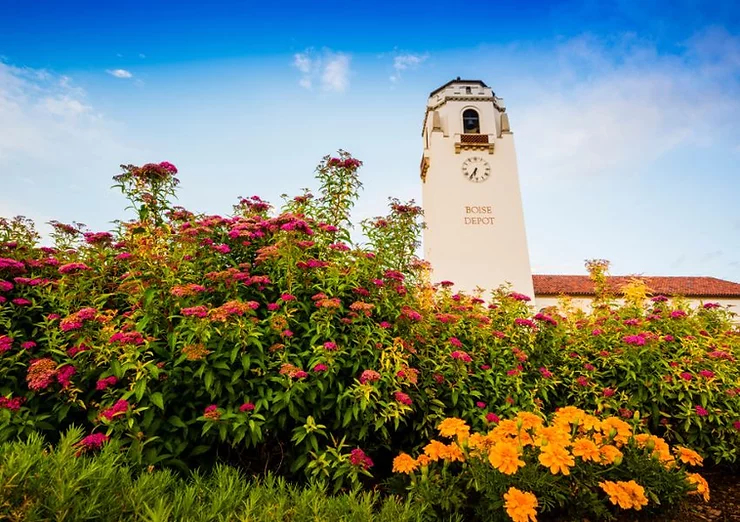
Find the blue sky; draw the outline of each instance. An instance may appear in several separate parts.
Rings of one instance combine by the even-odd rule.
[[[427,93],[455,76],[483,79],[506,101],[516,141],[531,261],[536,273],[583,273],[584,258],[610,258],[613,274],[708,275],[740,281],[740,41],[740,9],[735,2],[381,2],[121,2],[35,2],[0,0],[0,215],[23,214],[38,220],[82,221],[94,229],[109,229],[111,220],[124,217],[124,200],[109,188],[120,164],[168,160],[181,168],[180,204],[204,212],[227,214],[238,196],[258,194],[274,202],[313,185],[312,170],[322,156],[343,147],[365,162],[362,174],[365,189],[356,211],[357,219],[384,213],[388,196],[421,199],[418,165],[422,150],[420,130]]]

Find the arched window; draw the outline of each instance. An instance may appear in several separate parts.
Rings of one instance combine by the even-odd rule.
[[[480,133],[479,114],[473,109],[466,109],[463,113],[463,132],[467,134],[476,134]]]

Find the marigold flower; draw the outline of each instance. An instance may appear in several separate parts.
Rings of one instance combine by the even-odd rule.
[[[709,487],[707,482],[700,474],[696,473],[691,473],[687,475],[687,480],[690,485],[695,485],[696,489],[688,493],[691,495],[702,495],[705,502],[709,502],[710,498],[710,494]]]
[[[392,471],[395,473],[399,473],[410,474],[415,471],[419,467],[419,463],[409,455],[405,453],[401,453],[396,457],[394,458]]]
[[[535,440],[535,445],[540,446],[547,446],[551,445],[562,446],[567,446],[570,442],[570,432],[560,426],[556,425],[554,426],[542,427],[537,430]]]
[[[511,486],[504,495],[504,506],[508,514],[514,522],[536,522],[536,509],[538,505],[538,501],[535,495],[530,492],[524,492]]]
[[[601,431],[607,436],[613,436],[615,441],[619,446],[627,443],[632,433],[632,430],[629,424],[622,420],[616,417],[609,417],[601,422]]]
[[[423,450],[425,455],[432,461],[435,462],[439,460],[443,460],[446,458],[448,450],[446,445],[440,442],[435,440],[431,440],[430,443],[425,446]]]
[[[519,467],[525,466],[525,462],[519,458],[520,455],[518,447],[513,442],[501,441],[493,445],[488,454],[488,459],[491,465],[502,473],[509,475],[516,473]]]
[[[574,440],[571,450],[573,455],[577,457],[581,457],[583,461],[592,461],[598,463],[601,459],[601,455],[598,447],[592,440],[585,438],[578,438]]]
[[[439,424],[438,429],[441,436],[450,438],[457,437],[461,442],[468,439],[470,432],[470,428],[462,419],[456,418],[446,418]]]
[[[694,466],[701,466],[703,463],[703,458],[695,451],[685,447],[680,446],[676,446],[675,450],[680,461],[687,464]]]
[[[638,484],[633,480],[627,482],[621,481],[617,482],[607,481],[601,482],[599,485],[609,496],[612,503],[619,506],[624,509],[634,509],[638,511],[644,506],[648,505],[648,500],[645,495],[644,488]]]
[[[620,463],[623,456],[622,452],[615,446],[608,444],[600,447],[601,463],[607,465]]]
[[[564,475],[570,475],[570,470],[568,469],[576,463],[572,455],[562,446],[554,444],[550,444],[542,448],[538,459],[544,466],[549,468],[552,474],[556,474],[560,472]]]

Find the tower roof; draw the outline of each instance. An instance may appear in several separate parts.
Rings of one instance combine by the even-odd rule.
[[[443,90],[449,86],[456,83],[476,84],[482,87],[486,88],[490,87],[480,80],[463,80],[459,77],[450,81],[441,86],[430,93],[430,97]]]

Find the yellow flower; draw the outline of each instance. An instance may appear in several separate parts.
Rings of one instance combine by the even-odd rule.
[[[568,431],[558,426],[542,427],[537,431],[536,436],[535,445],[540,446],[554,445],[561,446],[567,446],[570,442],[570,435]]]
[[[580,432],[586,432],[590,430],[599,430],[601,425],[601,421],[597,417],[588,414],[584,414],[580,419]]]
[[[601,460],[603,464],[620,464],[623,456],[622,452],[613,445],[605,445],[600,448]]]
[[[469,447],[471,451],[471,455],[479,456],[486,452],[492,446],[488,438],[478,433],[472,433],[467,442]]]
[[[569,468],[573,466],[575,463],[573,456],[562,446],[556,445],[549,445],[542,448],[539,457],[540,463],[549,468],[552,474],[556,474],[561,471],[563,475],[569,475],[570,473]]]
[[[444,460],[447,454],[447,446],[440,442],[435,440],[433,440],[424,447],[424,453],[431,461]]]
[[[689,483],[696,485],[696,490],[688,492],[691,494],[698,494],[703,496],[705,502],[709,502],[710,498],[709,486],[706,480],[702,476],[697,473],[691,473],[686,476]]]
[[[703,459],[698,453],[691,449],[680,446],[676,446],[675,449],[677,452],[679,460],[690,465],[695,466],[701,466],[703,463]]]
[[[396,473],[401,473],[410,474],[415,471],[418,466],[418,462],[409,455],[405,453],[401,453],[396,457],[394,458],[392,471]]]
[[[461,442],[467,440],[470,432],[470,429],[462,419],[456,418],[448,418],[439,423],[438,429],[441,436],[450,438],[457,437]]]
[[[508,514],[514,522],[536,522],[536,508],[538,504],[537,498],[533,493],[521,491],[511,486],[508,491],[504,495],[505,502],[504,506]]]
[[[519,458],[519,451],[517,447],[514,443],[502,441],[495,444],[489,452],[488,456],[490,464],[499,471],[508,475],[516,473],[519,467],[523,467],[526,463]]]
[[[578,438],[573,442],[572,451],[574,456],[581,457],[583,461],[588,461],[590,460],[598,463],[601,459],[599,448],[593,441],[585,438]]]

